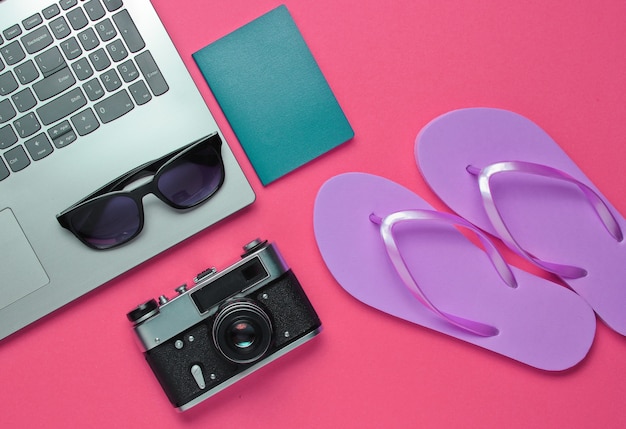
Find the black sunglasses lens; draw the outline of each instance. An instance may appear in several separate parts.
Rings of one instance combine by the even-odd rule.
[[[162,195],[175,206],[181,208],[189,208],[205,200],[218,190],[223,181],[224,175],[223,165],[219,156],[214,147],[204,145],[196,148],[167,164],[159,174],[157,180],[157,186]]]
[[[120,195],[113,195],[106,198],[97,199],[74,210],[70,219],[71,229],[85,242],[98,249],[107,249],[121,244],[136,236],[141,229],[141,215],[140,210],[135,201],[131,197]]]

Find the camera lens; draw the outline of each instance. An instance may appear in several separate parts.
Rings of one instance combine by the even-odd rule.
[[[240,320],[242,321],[237,321],[232,324],[229,331],[231,341],[237,348],[243,349],[247,348],[253,345],[255,341],[256,335],[256,330],[252,324],[245,320]]]
[[[216,317],[213,329],[213,340],[218,350],[229,360],[236,363],[251,363],[262,357],[268,349],[272,340],[272,329],[271,322],[267,314],[257,305],[253,302],[248,300],[240,300],[229,303],[220,311]]]

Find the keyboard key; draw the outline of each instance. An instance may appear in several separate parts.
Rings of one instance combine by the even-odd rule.
[[[97,119],[94,114],[91,108],[89,108],[71,117],[71,121],[79,135],[83,136],[99,128],[99,124]]]
[[[31,112],[26,115],[19,118],[12,122],[17,133],[21,138],[25,138],[30,136],[41,129],[41,126],[34,113]]]
[[[158,96],[163,94],[168,91],[169,88],[166,82],[154,60],[150,52],[146,51],[134,57],[136,62],[154,95]]]
[[[66,146],[70,144],[76,140],[77,136],[70,124],[69,121],[66,120],[48,130],[48,134],[52,140],[53,143],[56,148],[61,148]]]
[[[16,24],[4,30],[3,33],[4,37],[8,40],[10,40],[21,35],[22,31],[19,25],[17,24]]]
[[[0,124],[4,123],[8,121],[16,116],[16,112],[11,103],[9,99],[0,100]]]
[[[76,88],[35,110],[36,111],[44,125],[49,125],[69,115],[85,105],[87,101],[80,88]]]
[[[111,62],[108,57],[104,49],[101,48],[89,54],[89,57],[93,66],[96,71],[100,71],[104,70],[110,66]]]
[[[103,2],[105,6],[109,12],[112,12],[118,9],[122,6],[122,0],[103,0]]]
[[[24,144],[31,158],[35,161],[42,159],[52,153],[53,149],[51,144],[48,138],[44,133],[41,133],[36,136],[26,141]]]
[[[104,9],[99,1],[100,0],[89,0],[84,3],[84,8],[87,14],[92,21],[95,21],[103,17],[105,13]]]
[[[24,47],[29,54],[33,54],[40,51],[48,46],[53,43],[53,38],[50,32],[46,26],[42,26],[22,37],[21,40]]]
[[[57,138],[53,139],[53,143],[56,148],[61,148],[66,146],[74,142],[77,138],[76,134],[73,130],[69,132],[64,134]]]
[[[0,160],[0,181],[5,179],[5,178],[9,176],[9,171],[4,162],[1,158]]]
[[[117,68],[124,82],[131,82],[139,76],[139,72],[135,66],[132,60],[129,60],[119,65]]]
[[[122,39],[118,39],[113,42],[107,45],[106,48],[114,62],[118,62],[124,59],[128,56],[128,53],[121,40]]]
[[[50,138],[55,139],[63,135],[72,131],[72,128],[69,122],[70,121],[65,120],[58,124],[48,130],[48,134]]]
[[[66,63],[58,47],[55,46],[40,54],[35,57],[35,61],[37,65],[45,78],[55,73],[66,66]]]
[[[71,37],[60,44],[62,50],[68,60],[72,60],[78,58],[82,54],[82,50],[77,41],[75,37]]]
[[[0,149],[5,149],[15,144],[18,140],[17,136],[10,125],[6,125],[0,128]]]
[[[44,101],[57,95],[69,88],[76,83],[76,81],[68,66],[49,76],[37,82],[33,85],[33,89],[39,100]]]
[[[152,97],[144,81],[141,80],[129,86],[129,89],[134,100],[137,105],[142,105],[150,101]]]
[[[77,4],[77,0],[60,0],[59,4],[63,10],[67,10],[73,7]]]
[[[118,118],[127,113],[135,107],[126,90],[122,90],[98,103],[94,106],[100,119],[104,123],[108,123]]]
[[[96,25],[96,30],[101,40],[105,42],[113,39],[117,34],[117,33],[110,19],[107,18]]]
[[[0,95],[3,96],[7,95],[14,91],[18,88],[18,83],[11,71],[8,71],[0,75]]]
[[[61,16],[50,22],[50,28],[53,34],[58,41],[68,36],[71,32],[71,30],[65,18],[66,17]]]
[[[94,101],[100,99],[105,93],[104,89],[97,78],[95,78],[83,84],[83,89],[89,100]]]
[[[9,166],[13,172],[17,172],[27,167],[31,162],[26,153],[23,147],[21,145],[9,150],[5,154],[5,158]]]
[[[17,110],[22,113],[33,108],[38,103],[34,96],[32,92],[29,88],[26,88],[16,93],[11,97],[15,106],[16,106]]]
[[[37,26],[43,22],[43,20],[40,14],[38,13],[37,13],[22,21],[22,24],[27,31],[32,29]]]
[[[87,28],[87,29],[78,34],[78,38],[84,50],[88,51],[93,49],[99,45],[99,40],[93,28]]]
[[[29,83],[33,81],[39,77],[39,73],[36,68],[32,60],[29,60],[15,67],[14,72],[20,82],[24,85]]]
[[[112,92],[118,89],[122,84],[121,80],[118,75],[115,69],[111,69],[101,75],[100,78],[105,88],[108,92]]]
[[[52,4],[52,5],[46,8],[42,11],[43,16],[47,19],[50,19],[56,16],[60,13],[60,9],[59,8],[56,4]]]
[[[81,8],[76,8],[67,13],[67,19],[69,20],[70,24],[74,30],[78,30],[84,28],[88,23],[87,18]]]
[[[115,23],[126,44],[131,52],[134,53],[139,51],[145,47],[145,44],[130,15],[127,10],[122,10],[113,16],[113,20]]]
[[[5,61],[7,65],[12,65],[16,64],[20,61],[25,58],[25,53],[20,45],[18,41],[14,41],[4,46],[0,50],[0,52]]]
[[[93,75],[93,70],[90,65],[86,58],[81,58],[76,62],[72,64],[72,68],[74,72],[79,80],[85,80]]]

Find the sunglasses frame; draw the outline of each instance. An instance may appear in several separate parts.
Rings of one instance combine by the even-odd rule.
[[[221,152],[222,141],[218,133],[214,133],[182,147],[159,158],[148,162],[125,173],[61,212],[56,217],[60,225],[69,231],[84,244],[93,249],[100,250],[106,250],[118,247],[131,241],[141,233],[144,225],[144,214],[143,199],[147,194],[152,194],[169,206],[178,210],[184,210],[191,209],[207,201],[222,187],[225,179],[225,168]],[[201,200],[191,205],[182,206],[173,202],[162,194],[157,185],[158,179],[164,171],[167,171],[167,167],[185,155],[203,145],[208,145],[214,150],[221,167],[221,173],[219,182],[215,189]],[[136,232],[122,242],[106,247],[100,247],[85,240],[74,228],[71,221],[74,212],[86,205],[113,196],[124,196],[133,200],[138,208],[139,224]],[[152,176],[151,180],[131,190],[124,190],[125,187],[136,181],[148,176]]]

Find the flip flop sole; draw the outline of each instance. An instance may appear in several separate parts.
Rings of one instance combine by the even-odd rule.
[[[316,199],[314,211],[314,229],[319,250],[332,275],[345,290],[360,301],[383,312],[476,345],[535,367],[547,370],[564,370],[577,364],[589,351],[595,332],[595,316],[589,306],[578,296],[568,289],[512,267],[518,283],[518,288],[511,288],[500,278],[485,253],[454,227],[427,220],[399,226],[396,233],[398,246],[413,275],[432,302],[445,312],[495,326],[500,333],[490,337],[483,337],[464,331],[436,315],[421,304],[408,290],[389,261],[379,227],[368,218],[372,213],[382,217],[398,211],[414,209],[434,210],[425,201],[407,189],[387,179],[363,173],[347,173],[330,179],[321,188]]]
[[[586,300],[609,326],[621,334],[626,336],[626,241],[619,242],[609,234],[584,195],[575,185],[551,179],[512,173],[492,178],[492,195],[502,218],[513,236],[526,251],[542,260],[581,267],[589,273],[584,277],[565,280],[569,286]],[[468,164],[481,168],[493,163],[507,161],[523,161],[545,165],[567,173],[602,195],[585,175],[549,135],[527,118],[505,110],[485,108],[473,108],[453,111],[438,117],[421,130],[416,140],[415,156],[421,173],[433,191],[454,211],[480,228],[492,234],[497,234],[486,214],[476,178],[466,170]],[[622,231],[626,231],[625,219],[602,197],[616,219]]]

